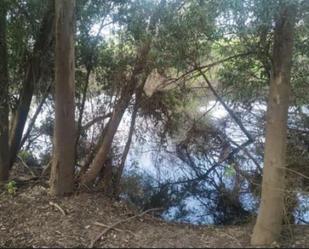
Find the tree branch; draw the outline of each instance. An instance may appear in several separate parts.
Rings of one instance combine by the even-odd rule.
[[[96,117],[92,120],[87,123],[83,126],[82,126],[81,130],[86,130],[90,128],[90,127],[96,123],[101,121],[107,118],[110,118],[112,115],[111,111],[110,113],[109,113],[105,115]]]
[[[228,106],[219,95],[214,88],[209,80],[205,74],[200,68],[201,67],[197,67],[197,69],[202,77],[203,77],[209,88],[213,94],[218,100],[220,103],[225,109],[237,124],[242,131],[247,137],[250,142],[253,142],[254,140],[251,135],[246,129],[243,125],[239,118],[236,115]]]

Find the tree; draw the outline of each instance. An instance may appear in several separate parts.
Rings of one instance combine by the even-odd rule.
[[[8,116],[9,109],[8,100],[8,66],[7,62],[8,58],[7,52],[6,33],[6,17],[7,11],[6,6],[6,1],[1,1],[0,6],[0,55],[1,59],[0,64],[0,182],[7,180],[9,175],[9,147],[8,140],[9,126],[8,121],[9,123]]]
[[[73,181],[75,152],[75,117],[74,113],[75,107],[74,99],[75,87],[75,76],[74,72],[75,68],[74,43],[74,16],[75,0],[63,0],[65,1],[55,0],[56,29],[55,60],[55,116],[54,139],[54,151],[50,182],[52,195],[63,195],[71,193],[73,190]]]
[[[125,164],[130,148],[135,127],[136,117],[137,119],[137,114],[141,97],[143,92],[143,88],[140,87],[137,91],[136,95],[135,96],[135,101],[132,112],[130,126],[127,141],[123,152],[121,157],[121,161],[118,167],[114,186],[114,195],[117,199],[118,198],[120,193],[120,185],[125,165]],[[141,86],[144,87],[144,84]]]
[[[135,60],[135,64],[132,70],[131,76],[129,78],[125,83],[124,87],[122,87],[119,98],[116,103],[111,117],[108,123],[104,134],[102,143],[96,155],[88,169],[81,178],[81,182],[84,184],[89,184],[93,182],[103,167],[106,160],[111,149],[114,138],[123,116],[136,89],[138,84],[145,84],[149,73],[149,56],[152,44],[152,40],[155,35],[155,29],[160,17],[160,13],[165,5],[165,1],[161,0],[154,10],[149,21],[149,26],[146,26],[146,36],[138,41],[142,44],[137,47],[137,54]]]
[[[267,113],[266,138],[264,164],[262,186],[261,202],[258,216],[251,241],[252,245],[259,245],[270,244],[277,239],[281,231],[284,207],[285,169],[287,122],[287,116],[289,104],[290,83],[290,79],[292,55],[295,15],[296,10],[293,4],[283,3],[280,8],[279,15],[276,21],[272,59],[272,69]]]
[[[22,81],[22,86],[19,95],[18,103],[16,109],[12,111],[12,117],[10,123],[9,145],[10,149],[10,160],[9,164],[11,169],[12,168],[20,148],[22,137],[29,112],[32,100],[36,86],[46,69],[47,60],[44,55],[46,54],[52,43],[53,35],[53,22],[54,16],[53,14],[54,10],[53,6],[54,0],[49,0],[48,2],[46,11],[42,19],[39,32],[36,35],[35,33],[36,39],[33,50],[29,56],[27,60],[25,71],[25,75]]]

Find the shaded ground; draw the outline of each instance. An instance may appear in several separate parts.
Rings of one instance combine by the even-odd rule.
[[[106,228],[95,224],[97,222],[108,225],[135,215],[123,202],[113,202],[99,193],[78,193],[74,196],[62,198],[53,198],[49,196],[46,184],[34,183],[19,187],[16,195],[11,195],[3,190],[0,194],[0,247],[88,247],[96,236]],[[97,247],[197,247],[249,247],[250,234],[252,229],[252,225],[227,227],[199,226],[166,223],[147,214],[142,217],[138,217],[130,221],[118,225],[116,230],[111,229],[94,245]],[[286,228],[282,237],[281,246],[288,247],[309,247],[309,226],[295,226]],[[66,214],[61,213],[61,208]],[[53,204],[59,205],[60,209]]]

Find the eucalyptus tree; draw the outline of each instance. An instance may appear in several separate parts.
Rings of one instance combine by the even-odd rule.
[[[303,94],[308,88],[307,80],[308,76],[302,62],[308,61],[308,51],[304,48],[308,29],[306,22],[308,15],[308,1],[248,1],[231,1],[226,4],[227,8],[226,17],[230,22],[225,27],[229,32],[221,48],[227,52],[238,50],[240,51],[247,50],[251,51],[251,55],[228,62],[219,70],[219,76],[224,88],[230,90],[225,98],[236,104],[240,104],[249,112],[258,104],[266,104],[266,95],[270,89],[266,122],[266,142],[264,152],[260,153],[264,160],[264,168],[261,205],[252,240],[253,245],[268,244],[277,239],[280,233],[283,216],[284,205],[283,200],[288,191],[285,187],[286,152],[285,148],[287,143],[286,136],[288,107],[292,106],[298,110],[302,109],[308,102],[308,95]],[[263,134],[263,128],[264,117],[260,115],[259,133]],[[261,135],[254,136],[254,144],[257,149]],[[240,116],[244,119],[249,115],[243,112]],[[295,21],[295,8],[299,10]],[[304,115],[299,110],[297,115]],[[288,128],[293,128],[290,121]],[[292,58],[295,64],[291,65]],[[279,109],[273,113],[275,108]],[[304,139],[306,134],[302,133]],[[294,46],[292,40],[295,40]]]
[[[75,119],[75,46],[74,42],[75,22],[75,0],[69,0],[59,1],[55,0],[55,21],[56,25],[55,50],[55,115],[54,138],[54,152],[50,178],[51,192],[52,195],[64,195],[73,192],[73,188],[75,153],[75,138],[76,134]]]
[[[295,4],[281,3],[277,19],[275,28],[272,61],[272,68],[267,116],[266,133],[265,149],[261,203],[257,220],[251,241],[252,245],[259,245],[270,244],[278,239],[281,230],[284,212],[284,198],[285,180],[286,158],[287,136],[287,125],[289,101],[291,72],[291,65],[293,54],[294,27],[295,23],[296,9]]]

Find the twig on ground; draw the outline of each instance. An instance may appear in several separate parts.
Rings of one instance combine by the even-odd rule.
[[[114,228],[110,228],[112,229],[119,232],[126,232],[130,233],[130,234],[135,236],[136,234],[135,235],[132,231],[128,230],[124,230],[113,227]],[[111,226],[98,222],[94,222],[94,226],[95,225],[108,228],[109,227]]]
[[[66,215],[66,213],[58,204],[51,201],[49,203],[50,205],[55,207],[56,208],[64,215]]]
[[[124,223],[136,218],[141,217],[148,213],[155,211],[158,211],[163,209],[161,208],[154,208],[145,211],[139,214],[135,215],[123,220],[121,220],[109,226],[105,229],[99,234],[95,237],[95,239],[91,242],[89,247],[92,248],[93,248],[96,242],[104,235],[109,231],[120,224]]]

